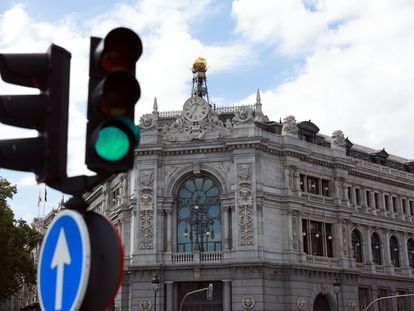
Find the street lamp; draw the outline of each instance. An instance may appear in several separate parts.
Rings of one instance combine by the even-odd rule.
[[[155,274],[152,279],[152,283],[154,292],[154,311],[156,311],[156,295],[159,288],[160,279],[159,281],[157,274]]]
[[[205,242],[208,251],[208,242],[209,238],[214,240],[215,234],[213,229],[214,219],[208,215],[207,211],[207,207],[200,194],[199,194],[192,207],[190,211],[190,215],[188,216],[187,221],[190,226],[190,231],[186,227],[184,231],[184,237],[189,239],[195,243],[195,250],[200,252],[206,251],[204,246]]]
[[[333,284],[334,291],[336,296],[337,307],[337,311],[339,311],[339,300],[338,298],[341,285],[340,281],[336,278]]]

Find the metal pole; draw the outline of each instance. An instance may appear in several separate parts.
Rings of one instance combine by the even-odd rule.
[[[157,307],[156,302],[156,295],[157,291],[158,290],[154,289],[154,311],[156,311],[156,305]]]
[[[407,297],[414,296],[413,292],[412,294],[395,295],[390,296],[386,296],[378,298],[371,302],[364,310],[365,311],[366,311],[376,302],[382,300],[396,298],[403,297]]]

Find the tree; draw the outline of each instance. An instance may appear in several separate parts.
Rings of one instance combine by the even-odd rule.
[[[39,244],[41,240],[41,236],[39,232],[29,226],[23,219],[17,220],[14,219],[14,214],[8,205],[6,199],[12,199],[13,195],[17,193],[17,189],[15,185],[11,185],[7,179],[0,177],[0,272],[0,302],[9,297],[19,290],[23,284],[32,285],[36,283],[36,267],[31,253]]]

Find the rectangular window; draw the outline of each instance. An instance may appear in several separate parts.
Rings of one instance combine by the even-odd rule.
[[[369,302],[369,289],[367,288],[359,287],[358,290],[359,308],[360,311],[364,311],[367,306],[368,306]]]
[[[406,200],[404,197],[402,200],[402,211],[404,215],[407,215],[407,205]]]
[[[348,200],[351,202],[349,203],[353,203],[352,196],[352,187],[348,187]]]
[[[414,216],[414,205],[412,200],[410,200],[409,203],[410,216]]]
[[[365,191],[366,199],[366,203],[368,207],[371,207],[371,192],[368,190]]]
[[[381,300],[379,301],[378,302],[378,310],[381,311],[386,311],[388,310],[387,306],[389,305],[389,300]],[[388,295],[388,290],[386,289],[378,289],[378,298],[383,297],[389,296]]]
[[[388,195],[384,195],[384,205],[386,210],[389,211],[389,197]]]
[[[392,209],[394,213],[397,213],[397,204],[396,197],[394,196],[392,196]]]
[[[324,179],[322,179],[322,195],[328,197],[329,197],[329,181]]]
[[[333,245],[332,224],[325,223],[303,219],[302,222],[303,249],[306,254],[317,256],[329,257],[333,257]]]
[[[401,298],[397,298],[397,311],[406,311],[410,310],[409,301],[409,297],[399,297]],[[408,294],[408,291],[406,290],[398,290],[397,293],[397,295],[403,295]]]
[[[319,183],[319,179],[317,178],[308,176],[307,181],[308,181],[307,185],[308,189],[308,192],[314,194],[320,194]]]
[[[361,199],[360,194],[361,196],[360,190],[361,189],[357,188],[355,190],[355,201],[356,205],[361,205]]]
[[[380,209],[379,198],[379,193],[375,192],[374,195],[375,208],[378,209]]]

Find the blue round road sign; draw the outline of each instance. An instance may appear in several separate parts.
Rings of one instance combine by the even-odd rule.
[[[89,278],[90,264],[90,240],[86,224],[83,218],[78,212],[71,210],[64,210],[58,214],[50,226],[42,242],[38,267],[37,283],[39,296],[39,300],[42,310],[49,311],[49,310],[74,311],[79,310],[87,288]]]

